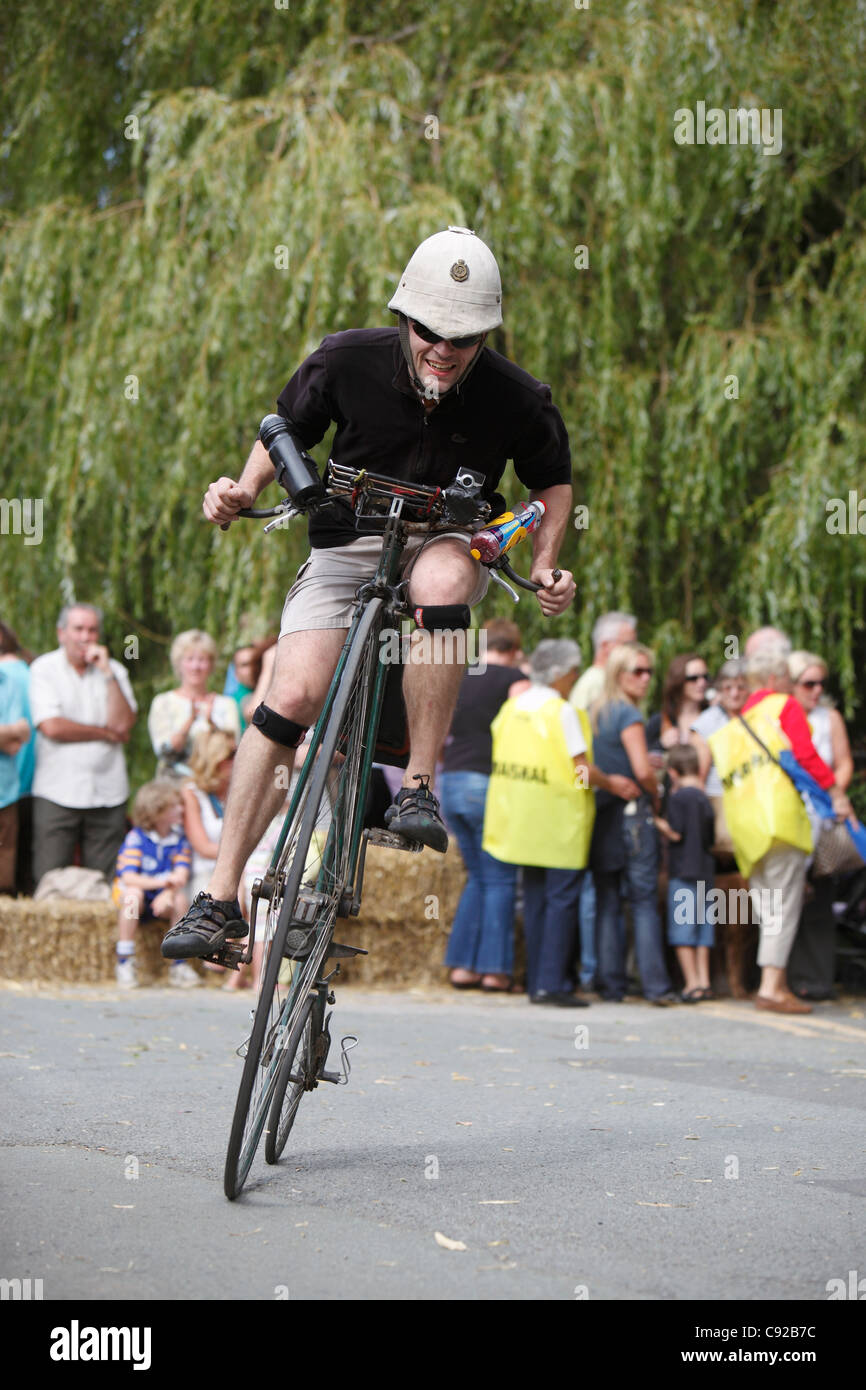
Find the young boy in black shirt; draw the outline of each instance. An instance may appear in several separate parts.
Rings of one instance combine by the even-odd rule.
[[[654,824],[669,841],[668,940],[675,950],[684,978],[683,1002],[693,1003],[712,998],[709,970],[710,949],[714,943],[713,923],[707,921],[707,899],[713,887],[714,863],[711,850],[714,840],[714,812],[700,782],[697,750],[686,744],[673,747],[668,753],[666,763],[673,790],[668,798],[666,818],[657,817]]]

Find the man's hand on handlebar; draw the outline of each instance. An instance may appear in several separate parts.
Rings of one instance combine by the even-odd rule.
[[[252,507],[255,499],[250,492],[228,477],[222,477],[210,484],[203,500],[203,510],[206,517],[210,522],[225,527],[235,520],[239,510]]]
[[[552,617],[562,613],[570,606],[574,598],[576,590],[572,574],[566,570],[559,571],[559,579],[553,580],[554,570],[547,567],[532,570],[530,576],[533,582],[540,584],[542,588],[538,591],[537,598],[543,614],[547,617]]]

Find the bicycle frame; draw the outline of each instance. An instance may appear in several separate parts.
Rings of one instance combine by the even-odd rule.
[[[374,604],[373,629],[379,634],[388,619],[397,619],[408,611],[398,589],[399,566],[406,542],[401,532],[401,517],[406,498],[393,497],[383,533],[383,546],[374,576],[358,589],[358,603],[308,749],[266,874],[254,889],[251,914],[251,928],[246,950],[239,958],[239,964],[252,961],[258,901],[262,898],[270,899],[275,891],[284,847],[322,743],[349,655],[361,626]],[[359,806],[365,806],[370,782],[387,669],[380,660],[376,666],[373,688],[366,721],[357,795]],[[360,905],[360,884],[356,882],[364,819],[359,815],[355,818],[337,916],[357,915]],[[319,871],[319,887],[325,882],[329,867],[337,858],[340,847],[335,844],[336,820],[332,820]],[[350,897],[346,899],[347,884],[351,886]]]
[[[277,1161],[293,1121],[294,1111],[287,1115],[288,1128],[280,1132],[286,1086],[303,1078],[305,1089],[313,1089],[320,1080],[340,1084],[348,1078],[348,1045],[358,1041],[351,1035],[341,1041],[342,1072],[326,1071],[330,1032],[325,1006],[334,1002],[329,983],[339,971],[339,958],[367,953],[333,941],[336,919],[359,914],[367,847],[370,842],[419,853],[423,845],[390,831],[364,828],[364,815],[386,690],[387,666],[379,639],[386,622],[397,623],[408,611],[408,582],[400,577],[400,566],[411,526],[420,514],[423,528],[469,526],[489,504],[476,502],[477,474],[459,475],[451,489],[413,487],[373,473],[357,472],[330,465],[331,496],[349,497],[359,523],[374,516],[383,543],[373,577],[358,587],[354,613],[296,782],[268,869],[253,887],[251,921],[246,951],[239,941],[227,943],[212,959],[234,968],[253,959],[259,901],[269,901],[265,936],[270,948],[261,965],[261,980],[229,1142],[224,1181],[226,1195],[233,1200],[241,1190],[270,1115],[271,1163]],[[283,1055],[300,1044],[297,1028],[306,1008],[315,1040],[315,1056],[296,1078],[290,1075]],[[344,756],[327,834],[322,834],[320,813],[328,797],[332,761]],[[282,525],[297,511],[283,504],[267,512],[244,510],[243,515],[275,518],[265,530]],[[486,565],[495,579],[500,570],[524,588],[535,590],[540,586],[514,575],[504,557]],[[331,974],[322,973],[327,958],[338,961]],[[313,838],[318,864],[308,862]],[[282,973],[286,961],[294,962],[287,980]]]

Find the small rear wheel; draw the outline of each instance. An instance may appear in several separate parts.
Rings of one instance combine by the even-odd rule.
[[[314,1018],[314,997],[311,993],[307,998],[299,1018],[286,1044],[284,1058],[280,1068],[265,1133],[265,1161],[274,1165],[282,1154],[292,1128],[299,1105],[305,1091],[313,1089],[316,1083],[316,1056]]]

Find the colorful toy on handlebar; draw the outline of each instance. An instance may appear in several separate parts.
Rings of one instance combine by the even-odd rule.
[[[545,512],[545,504],[541,501],[535,501],[516,508],[493,519],[487,527],[473,535],[470,541],[470,553],[476,559],[487,565],[495,563],[516,545],[537,529]]]

